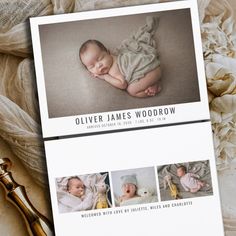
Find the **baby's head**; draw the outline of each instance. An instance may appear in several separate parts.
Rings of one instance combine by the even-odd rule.
[[[180,177],[184,176],[186,174],[187,170],[185,166],[182,165],[178,167],[177,170],[177,176]]]
[[[84,184],[80,178],[76,176],[74,177],[72,177],[68,179],[67,186],[67,191],[71,194],[75,196],[80,198],[81,197],[85,194],[85,188]]]
[[[99,75],[106,74],[108,73],[113,63],[113,59],[108,49],[100,42],[96,40],[86,40],[88,41],[84,42],[80,48],[79,52],[79,56],[82,63],[86,68],[88,71],[95,75]]]
[[[123,195],[127,197],[127,198],[131,198],[135,196],[137,192],[137,182],[136,175],[126,175],[121,177],[122,183],[122,189]]]

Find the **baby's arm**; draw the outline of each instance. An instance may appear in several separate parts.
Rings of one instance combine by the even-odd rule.
[[[198,179],[200,178],[200,176],[196,174],[192,173],[190,173],[190,176]]]
[[[126,89],[128,85],[126,80],[120,76],[118,77],[114,77],[109,74],[105,74],[103,75],[98,75],[95,77],[99,77],[97,78],[104,80],[113,86],[120,89]]]
[[[121,197],[120,195],[118,199],[119,203],[123,202],[124,198],[123,194]]]
[[[73,211],[77,211],[88,210],[92,209],[93,203],[93,195],[92,193],[88,193],[87,195],[86,193],[85,199],[77,206],[73,208]]]

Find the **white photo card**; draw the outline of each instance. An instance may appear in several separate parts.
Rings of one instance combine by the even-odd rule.
[[[202,51],[198,11],[196,0],[182,1],[152,4],[140,6],[118,8],[32,18],[30,20],[40,108],[42,128],[44,138],[79,134],[83,134],[151,126],[164,125],[202,120],[209,120],[209,113],[206,84]],[[160,79],[151,86],[145,75],[134,81],[128,82],[127,89],[119,89],[103,79],[91,76],[90,69],[82,64],[79,51],[82,44],[88,40],[94,39],[102,43],[113,57],[113,65],[117,66],[122,74],[127,77],[127,73],[132,72],[131,63],[127,67],[128,72],[121,68],[126,62],[123,57],[118,64],[119,53],[124,41],[138,34],[139,30],[144,28],[150,18],[155,18],[158,22],[152,35],[158,55],[161,71]],[[137,97],[132,95],[130,88],[139,89],[139,81],[148,81],[146,89],[142,90],[140,94],[146,93],[148,97]],[[136,57],[129,62],[136,61]],[[118,50],[118,54],[114,54]]]

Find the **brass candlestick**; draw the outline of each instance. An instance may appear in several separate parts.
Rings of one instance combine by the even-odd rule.
[[[30,235],[37,236],[52,236],[53,232],[52,228],[48,219],[38,212],[31,203],[27,196],[25,189],[25,187],[20,185],[16,182],[14,180],[11,173],[7,170],[11,167],[11,161],[7,158],[3,158],[1,159],[0,160],[0,183],[4,186],[6,193],[7,196],[11,201],[14,205],[16,205],[24,217],[25,221],[26,221],[28,230],[30,234]]]

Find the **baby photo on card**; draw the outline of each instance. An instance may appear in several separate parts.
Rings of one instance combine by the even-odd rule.
[[[196,1],[174,2],[122,8],[69,14],[56,16],[39,17],[31,19],[31,30],[33,42],[42,123],[44,137],[61,135],[85,133],[181,122],[199,119],[208,119],[208,111],[203,60],[201,50],[201,43]],[[196,116],[191,115],[193,110]]]
[[[157,194],[156,180],[155,175],[155,171],[154,167],[147,167],[145,168],[141,168],[125,170],[115,171],[111,173],[112,179],[114,196],[115,202],[115,206],[125,206],[137,204],[142,204],[156,202],[158,201]]]
[[[67,23],[43,25],[39,27],[48,106],[50,118],[66,116],[87,114],[161,105],[167,105],[179,103],[194,102],[200,100],[191,23],[190,9],[175,10],[159,13],[152,13],[79,21]],[[66,108],[61,109],[64,103],[68,104]],[[51,70],[57,66],[61,67],[56,70]],[[70,48],[64,46],[70,44]]]
[[[161,200],[164,201],[176,199],[181,199],[199,197],[208,196],[213,195],[213,190],[211,180],[210,164],[208,159],[203,161],[192,162],[184,163],[172,164],[160,166],[157,167],[158,171],[159,184],[160,188]]]
[[[74,176],[57,178],[56,181],[57,196],[59,212],[62,213],[79,211],[83,211],[99,209],[103,209],[112,207],[111,200],[110,183],[107,171],[106,173],[101,173],[82,175],[76,175]]]

